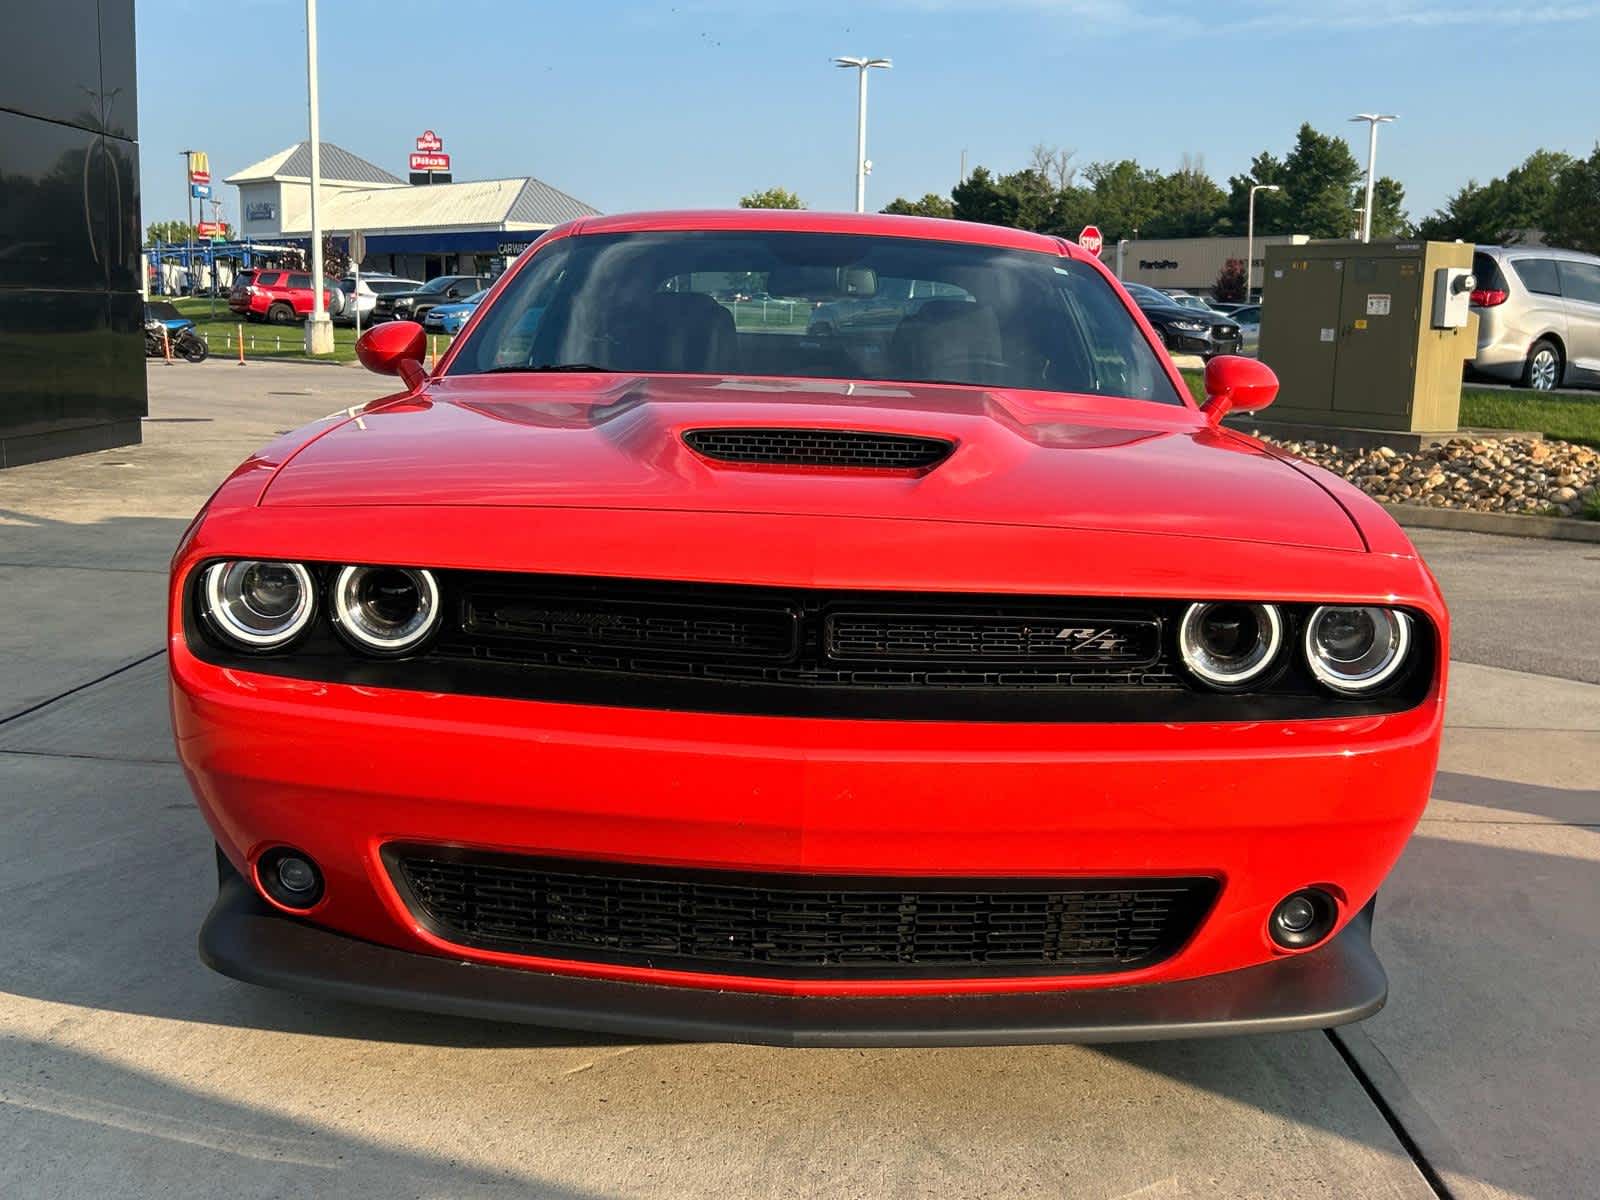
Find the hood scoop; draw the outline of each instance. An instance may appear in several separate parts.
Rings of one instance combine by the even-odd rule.
[[[954,450],[954,443],[947,439],[867,431],[827,428],[769,428],[735,427],[690,429],[681,434],[686,445],[702,457],[721,463],[803,468],[890,471],[921,471],[941,463]]]

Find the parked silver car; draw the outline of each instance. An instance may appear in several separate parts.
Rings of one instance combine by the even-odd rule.
[[[1226,315],[1239,326],[1241,339],[1241,354],[1251,357],[1259,356],[1259,344],[1261,313],[1261,303],[1250,304],[1244,304],[1234,307]]]
[[[1478,351],[1472,365],[1475,372],[1544,391],[1566,384],[1600,383],[1600,256],[1550,248],[1478,246],[1474,258],[1475,289],[1472,295],[1472,310],[1479,315]]]

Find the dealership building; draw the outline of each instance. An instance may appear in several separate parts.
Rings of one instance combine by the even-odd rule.
[[[447,274],[493,274],[547,228],[600,211],[534,177],[457,182],[409,182],[329,141],[320,145],[319,222],[324,231],[341,239],[358,232],[364,239],[363,268],[421,279]],[[304,243],[310,235],[310,143],[302,141],[227,177],[225,182],[239,189],[239,235],[253,243]]]
[[[1229,259],[1243,260],[1247,253],[1247,239],[1243,237],[1215,237],[1210,238],[1126,240],[1115,246],[1108,245],[1102,250],[1101,260],[1122,280],[1164,289],[1182,290],[1204,295],[1210,293]],[[1250,286],[1255,292],[1262,288],[1265,250],[1270,245],[1306,244],[1310,239],[1305,235],[1276,235],[1255,238],[1250,252],[1253,259]]]

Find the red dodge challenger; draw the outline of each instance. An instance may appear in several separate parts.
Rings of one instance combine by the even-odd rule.
[[[1387,981],[1369,943],[1374,895],[1420,816],[1435,769],[1445,694],[1447,615],[1433,577],[1389,515],[1342,481],[1221,424],[1224,413],[1268,405],[1278,384],[1259,362],[1216,358],[1198,406],[1139,311],[1096,259],[1057,237],[919,218],[748,211],[587,218],[549,231],[501,278],[430,374],[420,327],[398,322],[368,332],[359,357],[405,390],[283,436],[237,468],[189,528],[172,563],[169,631],[173,719],[180,758],[218,847],[219,894],[200,935],[202,959],[239,980],[357,1001],[626,1034],[811,1045],[1093,1041],[1302,1029],[1361,1019],[1383,1004]]]

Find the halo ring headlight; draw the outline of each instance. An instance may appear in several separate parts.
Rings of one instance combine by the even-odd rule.
[[[1243,687],[1265,674],[1277,661],[1283,642],[1283,620],[1276,605],[1248,602],[1196,602],[1185,611],[1179,630],[1179,650],[1185,665],[1194,676],[1211,687],[1225,690]]]
[[[280,648],[300,636],[312,619],[316,605],[315,587],[308,569],[299,563],[249,559],[218,562],[205,568],[202,584],[207,622],[219,635],[242,649],[259,652]]]
[[[339,569],[330,590],[334,623],[339,632],[358,648],[372,654],[393,655],[416,649],[438,627],[442,613],[438,584],[432,573],[424,569],[383,566],[346,566]]]
[[[1340,694],[1355,695],[1369,693],[1391,680],[1407,660],[1412,641],[1411,618],[1405,612],[1378,606],[1320,606],[1312,612],[1306,622],[1303,651],[1312,674],[1325,687]]]

